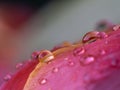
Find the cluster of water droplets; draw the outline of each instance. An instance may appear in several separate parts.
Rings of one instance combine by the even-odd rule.
[[[91,55],[84,55],[84,58],[82,54],[86,53],[85,52],[85,49],[82,47],[77,47],[79,48],[75,48],[73,51],[73,55],[76,56],[78,56],[80,63],[86,65],[91,63],[95,61],[95,57]],[[81,56],[82,56],[82,57],[81,58]]]

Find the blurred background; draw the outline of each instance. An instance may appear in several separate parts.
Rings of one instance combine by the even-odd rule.
[[[21,62],[25,60],[30,58],[32,52],[37,50],[46,49],[52,49],[52,47],[64,41],[67,41],[72,42],[80,40],[80,39],[85,33],[89,31],[94,30],[95,24],[99,21],[103,20],[107,20],[114,23],[119,23],[120,21],[120,11],[119,6],[120,0],[12,0],[6,1],[8,0],[4,0],[4,2],[0,2],[0,76],[2,77],[9,72],[15,68],[16,63]],[[0,79],[1,83],[2,79]]]

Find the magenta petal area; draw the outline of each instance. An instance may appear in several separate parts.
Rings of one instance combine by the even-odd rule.
[[[34,69],[34,72],[31,73],[24,88],[24,90],[120,90],[120,45],[120,30],[116,30],[118,31],[113,31],[106,34],[108,35],[104,38],[98,39],[96,41],[87,43],[82,46],[81,45],[76,48],[72,50],[66,51],[56,56],[50,63],[42,65],[39,65],[38,68]]]
[[[91,37],[91,33],[87,35],[88,39],[82,44],[78,44],[77,47],[74,44],[70,46],[66,47],[70,49],[61,48],[57,49],[58,51],[63,50],[63,51],[58,53],[52,52],[51,52],[53,56],[52,60],[49,61],[50,58],[43,58],[39,60],[39,64],[37,60],[28,61],[24,67],[19,70],[12,78],[2,85],[1,89],[0,90],[120,90],[120,40],[120,31],[119,27],[118,30],[102,33],[100,33],[100,36],[96,38],[97,33],[92,33],[92,39]],[[46,61],[48,60],[49,62]]]
[[[37,60],[30,60],[32,61],[27,61],[23,67],[17,72],[12,76],[12,78],[4,83],[3,84],[0,89],[1,90],[23,90],[23,88],[28,77],[32,70],[34,69],[38,62]]]

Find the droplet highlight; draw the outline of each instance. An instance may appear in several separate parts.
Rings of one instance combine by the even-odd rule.
[[[78,47],[73,50],[73,54],[76,56],[78,56],[84,53],[85,53],[85,49],[82,47],[83,48]]]
[[[63,59],[66,60],[66,61],[70,59],[66,57],[66,58]]]
[[[120,25],[117,25],[113,27],[113,30],[116,31],[120,29]]]
[[[52,52],[48,50],[44,50],[40,51],[40,52],[38,56],[38,60],[41,62],[43,62],[47,63],[53,59],[54,59],[54,56]]]
[[[9,74],[7,74],[4,78],[5,81],[7,81],[11,79],[11,75]]]
[[[106,51],[105,50],[101,50],[100,53],[101,55],[105,55],[106,53]]]
[[[23,65],[23,63],[19,63],[16,65],[16,69],[20,69]]]
[[[91,56],[86,56],[88,57],[81,58],[80,61],[81,64],[86,65],[93,63],[95,61],[95,57]]]
[[[39,55],[40,52],[38,51],[34,52],[33,52],[31,56],[32,59],[37,59]]]
[[[55,73],[56,73],[60,70],[57,68],[53,68],[52,72]]]
[[[47,83],[47,79],[43,78],[44,79],[39,80],[40,85],[43,85]]]
[[[70,61],[68,63],[69,66],[74,66],[76,64],[74,62]]]

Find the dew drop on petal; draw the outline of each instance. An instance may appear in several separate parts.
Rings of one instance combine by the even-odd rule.
[[[65,61],[66,59],[66,61],[70,59],[66,58],[68,57],[64,58]]]
[[[82,41],[84,43],[90,43],[96,41],[98,39],[100,39],[108,37],[108,35],[104,32],[92,31],[87,33],[86,33],[83,38]]]
[[[90,64],[95,61],[95,57],[91,56],[87,56],[87,57],[80,59],[80,63],[86,65]]]
[[[86,33],[83,37],[82,42],[84,43],[88,42],[92,42],[96,40],[98,37],[99,32],[97,31],[93,31]]]
[[[42,50],[39,54],[39,55],[38,57],[39,61],[47,63],[53,59],[54,59],[54,56],[52,52],[48,50]]]
[[[105,50],[101,50],[100,53],[101,55],[105,55],[106,53],[106,51]]]
[[[109,35],[104,32],[99,32],[99,34],[98,34],[100,38],[104,38],[109,37],[107,36]]]
[[[16,65],[16,69],[18,69],[22,67],[23,65],[23,63],[19,63]]]
[[[9,74],[7,74],[4,78],[5,81],[7,81],[11,79],[11,75]]]
[[[73,55],[78,56],[84,53],[85,53],[85,49],[83,47],[81,48],[75,48],[73,51]]]
[[[74,66],[76,64],[74,62],[70,61],[69,63],[68,61],[69,66]]]
[[[47,83],[47,79],[43,78],[39,80],[39,84],[42,85],[46,84]]]
[[[120,25],[117,25],[113,27],[114,32],[115,31],[120,29]]]
[[[55,73],[57,73],[59,69],[57,68],[53,68],[52,72]]]
[[[39,55],[40,52],[38,51],[34,52],[33,52],[31,56],[32,59],[37,59]]]
[[[49,51],[48,53],[45,49],[45,51],[41,51],[39,55],[39,58],[42,58],[49,54]]]

